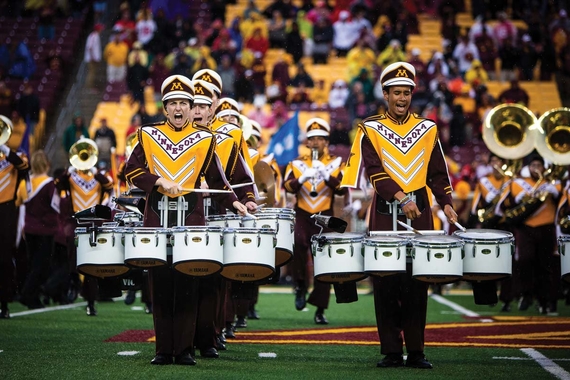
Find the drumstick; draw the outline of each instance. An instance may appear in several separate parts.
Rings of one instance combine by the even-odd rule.
[[[247,182],[249,183],[244,183],[232,185],[231,186],[232,189],[239,188],[255,184],[254,182]]]
[[[462,232],[466,232],[466,228],[465,228],[460,224],[458,222],[454,222],[455,226],[461,230]]]
[[[210,189],[191,189],[183,188],[182,191],[185,192],[205,193],[233,193],[233,191],[231,190]]]
[[[247,212],[246,211],[245,216],[256,220],[259,219],[255,216]]]
[[[261,203],[263,204],[259,204],[257,207],[257,209],[259,209],[267,205],[265,204],[267,203]]]
[[[422,235],[422,233],[416,229],[398,220],[397,221],[398,225],[399,224],[408,230],[412,231],[417,234]]]

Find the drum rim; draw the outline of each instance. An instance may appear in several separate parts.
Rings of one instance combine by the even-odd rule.
[[[171,228],[171,232],[174,234],[175,233],[186,232],[210,232],[208,231],[215,232],[221,232],[225,229],[223,227],[215,225],[210,225],[206,226],[176,226]]]
[[[372,236],[364,237],[362,241],[363,243],[364,244],[368,242],[383,242],[380,240],[375,240],[378,239],[382,239],[386,238],[395,239],[391,241],[395,242],[398,241],[404,243],[401,245],[406,245],[409,243],[410,239],[404,239],[400,236],[388,235],[381,236],[377,235],[378,236]]]
[[[128,233],[130,232],[140,234],[153,234],[158,232],[160,234],[167,234],[171,233],[171,228],[156,227],[152,227],[145,226],[141,227],[125,227],[125,232]]]
[[[271,228],[267,228],[261,227],[263,228],[251,227],[227,227],[222,229],[224,234],[228,234],[237,232],[252,233],[258,233],[274,235],[276,234],[276,230]]]
[[[208,221],[213,220],[231,220],[240,219],[240,221],[242,217],[240,215],[234,214],[222,214],[218,215],[210,215],[206,216],[206,220]]]
[[[125,233],[123,232],[133,227],[120,226],[116,226],[118,227],[97,227],[97,234],[110,233]],[[91,232],[85,227],[78,227],[74,230],[76,234],[88,234]]]
[[[464,236],[469,233],[491,233],[503,235],[503,237],[497,239],[509,238],[507,239],[514,238],[514,234],[508,231],[501,230],[487,229],[466,229],[468,230],[464,231],[457,230],[453,232],[453,235],[457,236],[463,239],[463,235]],[[490,239],[482,239],[485,240],[492,240]],[[469,238],[468,236],[465,237]]]

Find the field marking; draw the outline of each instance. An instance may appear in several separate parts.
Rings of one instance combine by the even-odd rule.
[[[88,302],[78,302],[80,303],[75,303],[71,304],[55,306],[29,310],[24,311],[10,314],[11,317],[23,316],[41,313],[58,310],[62,310],[69,309],[86,306]]]
[[[535,360],[529,357],[494,357],[491,359],[502,360],[511,360],[526,361]],[[570,361],[570,358],[558,358],[556,359],[550,359],[553,361]]]
[[[534,349],[530,348],[524,348],[520,350],[537,362],[543,369],[550,373],[557,378],[563,380],[570,380],[570,373],[566,371],[552,360],[548,358],[539,352]]]
[[[479,314],[453,302],[441,296],[436,294],[431,294],[430,297],[439,303],[447,306],[460,313],[469,317],[480,317],[480,315]]]
[[[140,353],[140,351],[120,351],[122,352],[118,352],[117,355],[122,356],[132,356],[136,355]]]
[[[257,355],[261,358],[276,358],[277,356],[277,354],[272,352],[261,352]]]

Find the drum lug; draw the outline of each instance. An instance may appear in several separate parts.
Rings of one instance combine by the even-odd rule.
[[[275,235],[273,238],[273,248],[275,248],[277,243],[277,238]]]
[[[350,244],[351,252],[351,257],[353,257],[354,253],[354,248],[352,243]]]
[[[115,235],[113,232],[112,237],[112,245],[114,248],[115,244]]]
[[[514,243],[511,243],[511,256],[514,256],[515,254],[515,250],[516,248]]]
[[[185,232],[184,241],[185,245],[188,246],[188,236],[187,232]]]
[[[374,251],[374,259],[377,260],[377,246],[375,246]]]
[[[400,247],[397,247],[397,260],[400,260],[401,252]]]
[[[159,243],[159,236],[157,231],[155,234],[155,247],[158,247]]]
[[[452,258],[452,253],[451,249],[448,249],[448,262],[451,262]]]
[[[280,232],[279,231],[279,219],[277,219],[276,222],[276,233]]]
[[[259,249],[261,242],[261,237],[259,231],[257,234],[257,246]]]
[[[206,232],[206,246],[210,245],[209,244],[209,235],[207,231]]]
[[[133,232],[132,239],[132,244],[134,248],[136,245],[136,234],[137,233]]]
[[[223,231],[220,235],[220,245],[223,246],[224,240],[224,238]]]
[[[328,252],[329,258],[332,258],[331,251],[332,244],[331,243],[328,247]]]
[[[474,243],[472,249],[472,255],[474,259],[476,256],[476,246]]]
[[[234,247],[238,246],[237,245],[237,235],[235,231],[234,230],[233,243]]]
[[[97,231],[95,227],[90,230],[89,242],[91,247],[96,247],[97,245],[96,241],[96,237]]]
[[[496,258],[499,258],[500,256],[500,245],[497,245],[496,248]]]
[[[290,232],[293,233],[294,233],[294,223],[290,224]]]
[[[430,262],[430,257],[431,249],[428,248],[427,251],[427,261]]]
[[[559,253],[561,256],[565,256],[565,244],[559,243],[558,248]]]

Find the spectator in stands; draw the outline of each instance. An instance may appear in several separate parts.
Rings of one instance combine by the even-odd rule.
[[[333,23],[334,36],[333,41],[333,46],[336,51],[338,57],[345,57],[350,49],[353,47],[355,42],[358,35],[357,30],[357,25],[353,23],[350,19],[350,14],[347,10],[343,10],[339,12],[339,20]]]
[[[88,35],[85,47],[84,61],[87,65],[87,73],[85,81],[85,87],[91,90],[95,90],[95,76],[97,71],[97,67],[101,61],[102,57],[102,51],[100,35],[101,31],[104,29],[104,25],[97,23],[94,27],[92,32]]]
[[[167,17],[163,8],[159,8],[156,12],[154,17],[154,21],[156,25],[156,30],[150,43],[149,50],[155,54],[162,53],[166,55],[175,45],[176,47],[174,36],[174,29],[173,25]]]
[[[107,65],[107,82],[110,83],[121,82],[125,80],[127,68],[127,60],[129,51],[129,47],[121,38],[120,34],[114,32],[111,37],[111,41],[104,47],[103,56]]]
[[[402,50],[405,52],[407,47],[408,39],[408,29],[406,23],[406,21],[399,18],[395,24],[393,32],[393,37],[399,41],[401,45]],[[371,30],[367,29],[368,33],[368,35],[370,35],[370,31]]]
[[[28,133],[33,136],[36,127],[39,121],[40,113],[40,100],[39,96],[35,93],[32,85],[29,82],[24,84],[24,88],[23,91],[20,95],[20,97],[17,101],[16,108],[21,117],[24,119],[28,128]]]
[[[475,19],[469,30],[469,38],[470,42],[477,44],[477,38],[483,35],[492,36],[493,34],[493,28],[485,22],[485,19],[483,15],[478,15]]]
[[[298,87],[303,83],[306,87],[310,88],[314,88],[314,83],[313,79],[310,74],[306,71],[304,66],[302,63],[298,63],[300,64],[297,64],[297,72],[295,76],[291,79],[290,85],[294,87]]]
[[[215,60],[218,66],[221,64],[222,57],[229,57],[232,63],[236,57],[236,47],[235,42],[231,39],[229,31],[226,29],[222,29],[217,37],[214,41],[211,48],[212,50],[212,56]]]
[[[253,73],[251,78],[254,90],[254,94],[264,94],[266,90],[266,75],[267,71],[263,57],[259,56],[259,54],[256,54],[251,69]]]
[[[498,22],[493,29],[493,36],[499,48],[503,46],[506,40],[510,40],[514,46],[516,46],[517,40],[517,29],[515,25],[509,20],[507,14],[502,11],[497,13]]]
[[[130,48],[136,39],[136,24],[131,18],[130,12],[128,7],[121,10],[121,16],[119,20],[113,25],[113,32],[117,35],[119,40],[127,44],[128,48]]]
[[[233,99],[235,95],[235,84],[237,77],[237,73],[236,69],[233,65],[232,59],[230,55],[226,54],[222,55],[220,64],[217,69],[217,72],[220,76],[222,80],[223,86],[222,93],[222,97],[228,97]]]
[[[90,138],[89,132],[87,127],[82,116],[76,114],[73,119],[72,123],[67,127],[64,133],[63,140],[63,147],[66,155],[67,155],[72,145],[76,142],[82,137]]]
[[[528,34],[524,34],[522,37],[518,55],[519,78],[520,80],[531,81],[534,79],[534,68],[535,68],[539,58],[534,45],[532,42],[531,38]]]
[[[145,49],[148,49],[151,42],[157,30],[157,26],[153,18],[152,9],[145,7],[141,9],[139,18],[135,24],[135,28],[137,36],[137,40],[141,43]]]
[[[296,7],[292,4],[291,0],[273,0],[271,4],[263,10],[262,14],[265,18],[269,19],[272,15],[275,10],[279,10],[285,19],[291,19],[295,17],[296,11]]]
[[[127,72],[127,86],[131,94],[133,102],[138,102],[139,105],[144,103],[144,92],[147,82],[150,77],[149,71],[147,67],[140,62],[140,58],[137,56],[133,65],[129,66]]]
[[[351,145],[349,134],[349,130],[341,121],[337,121],[332,124],[331,132],[329,138],[329,144],[334,146],[335,145],[340,145],[348,147]]]
[[[253,33],[249,38],[245,40],[245,47],[251,50],[255,53],[260,53],[263,57],[269,48],[269,41],[267,37],[263,36],[262,32],[260,28],[256,28]]]
[[[389,46],[380,53],[376,61],[376,65],[381,69],[393,63],[401,61],[406,61],[406,54],[402,47],[402,46],[399,40],[394,39],[390,42]]]
[[[268,36],[268,30],[266,22],[261,15],[254,12],[252,12],[249,19],[244,19],[240,24],[240,30],[243,40],[246,41],[251,37],[256,29],[260,29],[263,36],[266,37]]]
[[[294,20],[291,24],[291,29],[287,34],[285,48],[286,52],[291,55],[295,64],[299,63],[304,54],[304,42],[303,38],[300,33],[298,23]]]
[[[201,46],[199,49],[200,53],[198,59],[194,63],[192,69],[195,73],[196,72],[202,69],[207,69],[216,70],[217,64],[215,60],[211,55],[210,48],[206,46]]]
[[[350,86],[353,87],[355,83],[360,83],[363,94],[366,102],[374,102],[375,99],[374,94],[374,83],[370,77],[370,73],[366,68],[362,68],[358,76],[353,79],[350,83]]]
[[[366,10],[360,7],[353,7],[352,12],[353,16],[352,20],[356,28],[356,30],[361,31],[364,27],[368,32],[372,32],[372,25],[368,19],[366,17]]]
[[[457,61],[460,74],[464,77],[467,70],[471,67],[472,61],[476,59],[480,61],[479,53],[476,45],[470,42],[467,34],[463,32],[460,37],[459,42],[454,49],[453,54],[453,58]]]
[[[289,99],[289,104],[301,106],[311,104],[312,100],[310,96],[305,82],[301,81],[297,87],[293,88],[291,95]]]
[[[332,84],[328,99],[328,104],[331,109],[341,108],[345,106],[347,99],[349,95],[349,92],[346,81],[339,79]]]
[[[36,65],[34,61],[33,56],[27,44],[22,39],[19,43],[16,39],[11,40],[7,54],[9,65],[8,73],[10,77],[17,78],[28,79],[32,77],[36,70]],[[1,50],[0,54],[5,54]]]
[[[278,130],[285,122],[289,120],[289,114],[286,106],[284,102],[278,101],[273,104],[273,106],[269,122],[267,126],[270,129],[275,128]]]
[[[446,78],[450,76],[450,70],[449,66],[445,60],[443,54],[440,52],[435,52],[432,57],[428,64],[427,71],[429,78],[433,78],[439,75],[441,75]]]
[[[499,94],[498,99],[499,103],[514,103],[523,105],[527,107],[529,106],[529,102],[530,98],[526,90],[520,87],[519,80],[514,79],[510,81],[510,88],[506,89]]]
[[[288,55],[281,53],[279,53],[276,58],[275,63],[272,70],[271,78],[273,83],[277,83],[279,87],[279,94],[285,94],[285,96],[280,98],[282,101],[286,101],[287,87],[290,82],[290,77],[289,72],[291,57]],[[278,100],[277,98],[273,100]]]
[[[450,135],[449,140],[449,144],[451,147],[458,146],[462,146],[465,144],[466,136],[466,118],[463,109],[462,105],[457,104],[453,106],[453,116],[449,124],[449,129]]]
[[[313,24],[307,19],[305,11],[299,11],[295,20],[296,20],[301,38],[303,42],[303,52],[304,56],[311,56],[314,42],[313,41]],[[291,30],[290,25],[286,32],[289,33]]]
[[[500,60],[501,81],[509,81],[513,79],[516,79],[517,75],[516,71],[518,63],[518,50],[515,46],[510,39],[507,39],[499,49],[498,53]]]
[[[131,122],[125,134],[125,138],[138,131],[142,124],[142,120],[140,114],[136,113],[131,119]]]
[[[253,72],[250,68],[239,72],[235,85],[235,100],[242,103],[250,103],[253,101],[254,93],[254,89],[252,81]]]
[[[551,81],[555,73],[558,69],[557,55],[552,41],[550,38],[543,38],[540,42],[535,45],[536,50],[537,54],[540,60],[540,72],[539,81]]]
[[[361,71],[362,68],[366,68],[370,73],[373,69],[376,58],[374,51],[371,49],[363,39],[358,39],[354,47],[348,52],[347,56],[348,78],[351,80],[357,76]]]
[[[230,37],[232,40],[234,44],[236,53],[241,51],[243,47],[243,38],[240,31],[240,21],[239,17],[236,17],[232,22],[230,28],[228,29]]]
[[[481,62],[485,71],[487,72],[490,79],[494,80],[498,79],[495,70],[495,63],[498,56],[498,50],[493,39],[490,34],[487,33],[488,28],[483,28],[480,33],[478,33],[474,39],[474,43],[477,47],[479,54]]]
[[[407,62],[411,64],[415,68],[416,72],[416,76],[415,78],[416,82],[427,82],[428,78],[427,69],[427,65],[421,58],[421,50],[418,48],[413,48],[410,52],[410,56]]]
[[[486,71],[483,67],[481,61],[475,58],[472,62],[470,67],[465,74],[465,82],[472,86],[475,84],[479,85],[483,85],[487,83],[489,79],[488,75]]]
[[[164,53],[161,52],[156,55],[149,68],[149,74],[152,85],[154,90],[155,100],[159,100],[161,96],[161,85],[164,80],[170,75],[170,70],[166,66],[164,60]]]
[[[134,42],[132,50],[128,54],[127,62],[128,64],[128,68],[132,66],[137,62],[141,65],[145,67],[149,67],[149,54],[145,49],[140,41]]]
[[[331,12],[327,5],[325,1],[319,0],[315,4],[315,6],[306,13],[306,17],[313,25],[317,24],[320,18],[325,18],[330,24],[331,18]]]
[[[116,148],[116,137],[113,129],[108,126],[106,118],[101,118],[100,123],[100,127],[96,131],[93,138],[98,148],[98,163],[105,163],[104,167],[109,168],[111,167],[111,160],[112,150]]]
[[[461,28],[457,22],[457,18],[455,12],[441,18],[441,24],[440,33],[443,38],[449,41],[451,41],[452,45],[456,45],[461,31]]]
[[[2,80],[0,80],[0,115],[10,115],[13,108],[15,100],[11,90],[7,87],[5,82]]]
[[[210,24],[209,28],[204,28],[204,44],[207,46],[212,47],[214,42],[219,36],[221,32],[224,28],[222,21],[218,19],[216,19]]]
[[[55,38],[55,7],[54,5],[55,1],[46,1],[41,8],[39,13],[38,28],[38,35],[39,39],[52,40]]]
[[[313,33],[313,38],[314,44],[312,54],[314,64],[327,64],[328,58],[330,54],[332,46],[334,35],[334,30],[328,18],[322,16],[317,19],[315,26],[314,24]]]
[[[248,118],[257,122],[261,125],[262,128],[267,128],[271,120],[271,116],[266,112],[264,108],[266,103],[263,97],[259,96],[253,100],[253,104],[254,108],[246,115]]]
[[[174,40],[177,44],[181,41],[188,41],[192,38],[196,38],[197,34],[193,27],[193,25],[189,19],[184,19],[181,15],[177,15],[174,22]]]
[[[262,14],[261,13],[260,9],[256,6],[255,1],[256,0],[248,0],[247,4],[243,12],[243,17],[246,19],[250,18],[252,13],[254,12],[258,14]]]
[[[286,21],[283,17],[279,10],[274,10],[271,17],[268,21],[269,43],[271,48],[277,48],[279,49],[284,47],[286,38]]]

